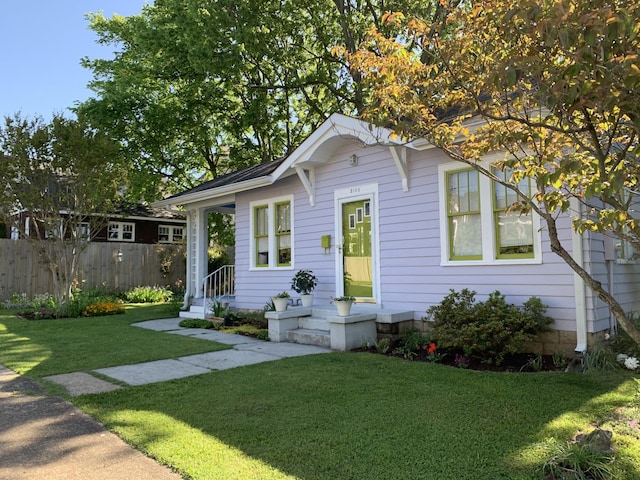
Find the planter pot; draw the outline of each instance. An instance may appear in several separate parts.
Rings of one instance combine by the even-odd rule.
[[[301,302],[303,307],[311,307],[313,303],[314,298],[313,294],[306,294],[301,295]]]
[[[335,303],[338,313],[339,316],[348,316],[350,313],[353,302],[340,301],[336,301],[333,303]]]
[[[289,298],[286,298],[272,297],[273,302],[275,306],[276,311],[279,312],[286,311]]]

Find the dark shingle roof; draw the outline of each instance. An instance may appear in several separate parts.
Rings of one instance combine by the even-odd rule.
[[[285,159],[281,159],[244,168],[228,174],[221,176],[190,189],[174,195],[168,198],[175,199],[187,195],[220,187],[234,184],[270,175],[280,166]]]

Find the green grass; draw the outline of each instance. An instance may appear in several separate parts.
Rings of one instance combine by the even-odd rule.
[[[90,370],[104,367],[137,363],[230,348],[214,342],[133,327],[132,323],[151,319],[168,318],[168,304],[151,305],[128,305],[126,314],[99,317],[28,321],[14,316],[14,311],[0,310],[0,363],[20,373],[36,378],[55,374]]]
[[[612,468],[616,478],[640,478],[640,431],[633,422],[640,414],[640,382],[626,372],[592,375],[555,373],[512,374],[470,371],[364,353],[332,353],[276,361],[96,395],[86,395],[70,399],[138,449],[175,468],[191,479],[424,479],[450,480],[542,479],[541,466],[547,460],[551,445],[567,443],[579,431],[589,431],[596,423],[614,430],[614,440],[619,448]],[[50,356],[42,356],[47,368],[38,364],[29,345],[63,354],[74,346],[47,339],[67,332],[53,329],[37,334],[23,331],[25,322],[0,315],[0,362],[14,369],[16,364],[31,365],[28,371],[56,373]],[[128,327],[129,320],[120,328],[143,332],[133,344],[148,361],[152,352],[171,356],[165,337],[178,344],[187,338]],[[6,346],[12,335],[24,337],[23,346],[7,355]],[[87,337],[100,342],[101,324],[86,324]],[[141,309],[127,315],[159,315],[161,311]],[[107,323],[118,317],[103,317]]]

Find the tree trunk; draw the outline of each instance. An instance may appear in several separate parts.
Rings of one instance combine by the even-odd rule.
[[[558,255],[584,280],[587,285],[602,301],[606,303],[611,311],[614,315],[619,325],[631,338],[635,343],[640,344],[640,332],[630,320],[627,314],[617,300],[603,288],[601,283],[593,278],[582,266],[578,264],[572,256],[562,245],[559,239],[555,219],[546,212],[542,215],[548,227],[548,231],[551,245],[551,250]]]

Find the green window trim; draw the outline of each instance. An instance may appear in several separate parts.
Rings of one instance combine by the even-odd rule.
[[[276,263],[278,267],[291,266],[291,201],[286,201],[284,202],[279,202],[274,204],[274,215],[275,229],[274,229],[276,240]]]
[[[469,168],[467,169],[453,170],[446,172],[446,199],[447,205],[446,209],[448,220],[449,259],[457,261],[472,260],[482,260],[482,234],[473,234],[474,230],[481,229],[481,201],[479,187],[479,175],[476,170]],[[464,230],[458,236],[458,232],[466,224],[468,233],[472,233],[471,238],[467,240],[466,250],[474,249],[472,245],[476,243],[475,248],[479,248],[479,253],[463,254],[455,253],[461,249],[466,249],[463,245],[459,249],[455,240],[459,239],[464,242]]]
[[[269,254],[268,241],[269,237],[268,232],[268,205],[260,205],[253,208],[254,218],[254,237],[255,259],[255,267],[265,268],[269,266]],[[264,247],[266,241],[266,251]]]
[[[492,185],[492,194],[493,224],[495,239],[495,259],[525,259],[534,258],[535,254],[534,247],[534,237],[532,217],[531,213],[524,214],[518,211],[510,213],[507,209],[519,200],[519,196],[516,192],[493,180]],[[502,245],[503,240],[507,233],[508,224],[507,219],[516,217],[519,219],[523,217],[529,218],[523,227],[522,222],[519,222],[520,237],[525,236],[529,240],[525,243],[515,243],[512,241],[510,245]],[[520,182],[519,188],[527,194],[531,193],[530,179],[526,178]],[[499,178],[504,179],[508,173],[493,167],[493,173]]]

